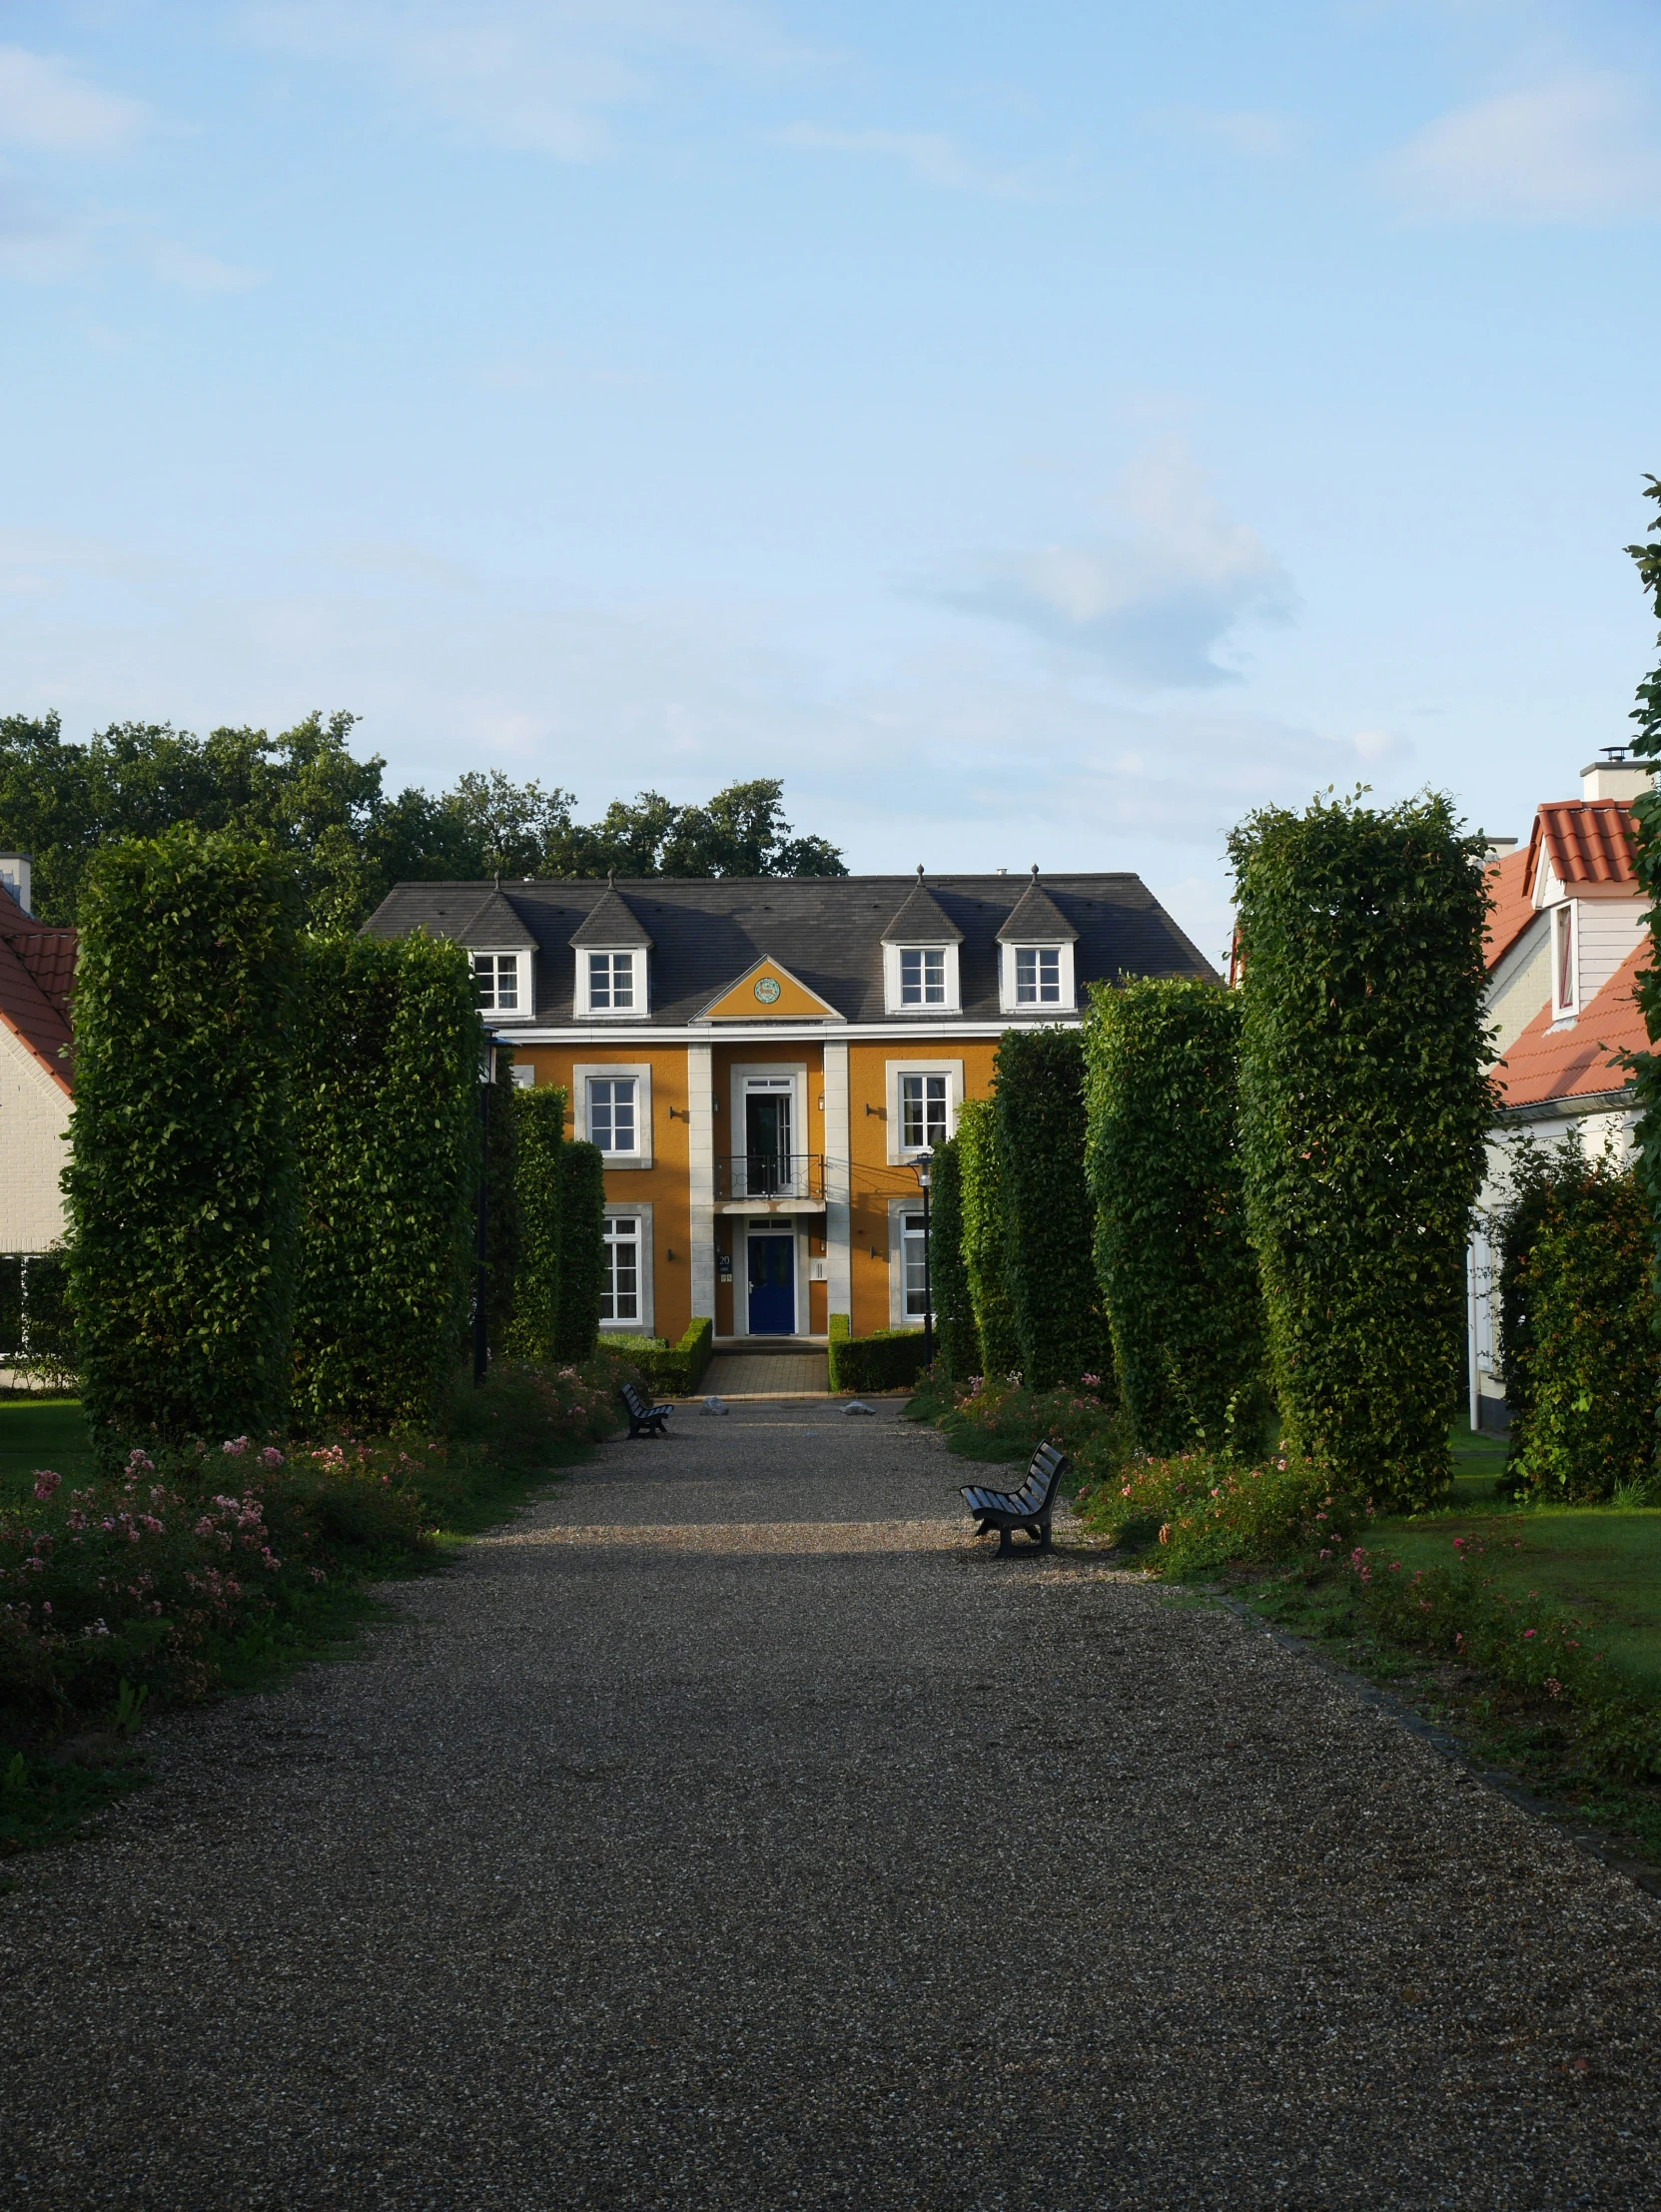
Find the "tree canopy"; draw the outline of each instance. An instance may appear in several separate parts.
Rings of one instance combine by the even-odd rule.
[[[308,921],[316,928],[356,927],[397,881],[541,876],[816,876],[847,874],[840,851],[821,837],[795,835],[784,816],[781,782],[764,778],[732,785],[702,805],[681,806],[650,790],[611,804],[595,824],[577,822],[575,795],[557,786],[514,782],[499,770],[467,772],[438,796],[415,787],[388,792],[383,757],[357,758],[349,745],[357,716],[314,714],[276,737],[254,728],[217,728],[204,738],[168,724],[116,723],[81,745],[64,739],[59,717],[0,716],[0,846],[32,854],[36,912],[53,924],[75,923],[88,863],[100,847],[129,836],[155,837],[180,822],[257,837],[290,856],[299,869]]]

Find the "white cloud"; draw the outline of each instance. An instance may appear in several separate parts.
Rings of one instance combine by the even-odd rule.
[[[120,153],[140,131],[148,116],[142,104],[123,96],[107,93],[81,80],[70,63],[58,57],[38,55],[16,46],[0,46],[0,143],[34,151],[96,155]]]
[[[1493,97],[1433,121],[1383,165],[1384,184],[1407,211],[1426,220],[1599,221],[1625,217],[1661,218],[1661,135],[1654,126],[1655,98],[1644,86],[1610,74],[1583,74]]]
[[[988,172],[969,161],[946,135],[935,133],[911,133],[874,129],[842,131],[799,122],[775,134],[778,143],[804,151],[839,153],[893,159],[909,169],[918,182],[934,188],[1020,198],[1033,197],[1033,187],[1018,176]]]
[[[1291,151],[1292,129],[1285,118],[1266,111],[1212,111],[1186,109],[1171,111],[1165,120],[1188,135],[1211,141],[1242,157],[1259,160],[1278,159]]]
[[[167,240],[149,240],[136,247],[136,257],[160,282],[185,290],[208,293],[242,292],[263,283],[263,273],[224,262],[213,256]]]
[[[978,583],[938,595],[953,606],[1017,625],[1046,640],[1091,654],[1122,680],[1145,686],[1211,686],[1235,680],[1238,672],[1215,656],[1231,632],[1244,620],[1287,621],[1295,598],[1285,569],[1253,530],[1227,517],[1209,492],[1187,448],[1172,440],[1144,458],[1128,475],[1119,506],[1133,526],[1127,534],[1052,545],[986,560]]]

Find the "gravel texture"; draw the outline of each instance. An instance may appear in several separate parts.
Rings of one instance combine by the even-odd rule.
[[[725,1422],[675,1416],[669,1441],[614,1445],[446,1575],[397,1590],[403,1621],[373,1635],[366,1658],[150,1731],[162,1783],[111,1812],[91,1844],[15,1863],[23,1886],[0,1905],[0,2201],[12,2212],[48,2206],[496,2208],[925,2207],[931,2212],[1083,2212],[1092,2207],[1655,2207],[1657,1907],[1324,1673],[1227,1612],[1170,1602],[1079,1551],[999,1563],[970,1543],[954,1490],[970,1471],[884,1402],[868,1422],[815,1406],[739,1406]]]

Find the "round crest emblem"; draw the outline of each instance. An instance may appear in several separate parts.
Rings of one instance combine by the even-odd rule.
[[[764,1005],[772,1005],[781,997],[781,986],[778,980],[771,976],[763,976],[754,984],[754,997]]]

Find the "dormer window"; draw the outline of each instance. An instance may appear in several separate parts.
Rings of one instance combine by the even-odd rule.
[[[472,961],[476,1005],[481,1013],[498,1015],[517,1014],[523,1010],[525,995],[521,989],[520,953],[474,953]]]
[[[588,1012],[632,1012],[635,1008],[635,956],[633,952],[606,951],[587,954],[588,990]]]
[[[947,1004],[946,947],[921,948],[902,948],[900,952],[901,1007],[943,1007]]]
[[[1077,1012],[1077,979],[1075,950],[1079,932],[1049,893],[1040,885],[1036,866],[1032,878],[998,933],[1000,1009],[1006,1015],[1044,1016]]]
[[[1061,949],[1057,947],[1017,947],[1015,951],[1015,997],[1018,1005],[1060,1005],[1062,1000],[1061,977]]]

